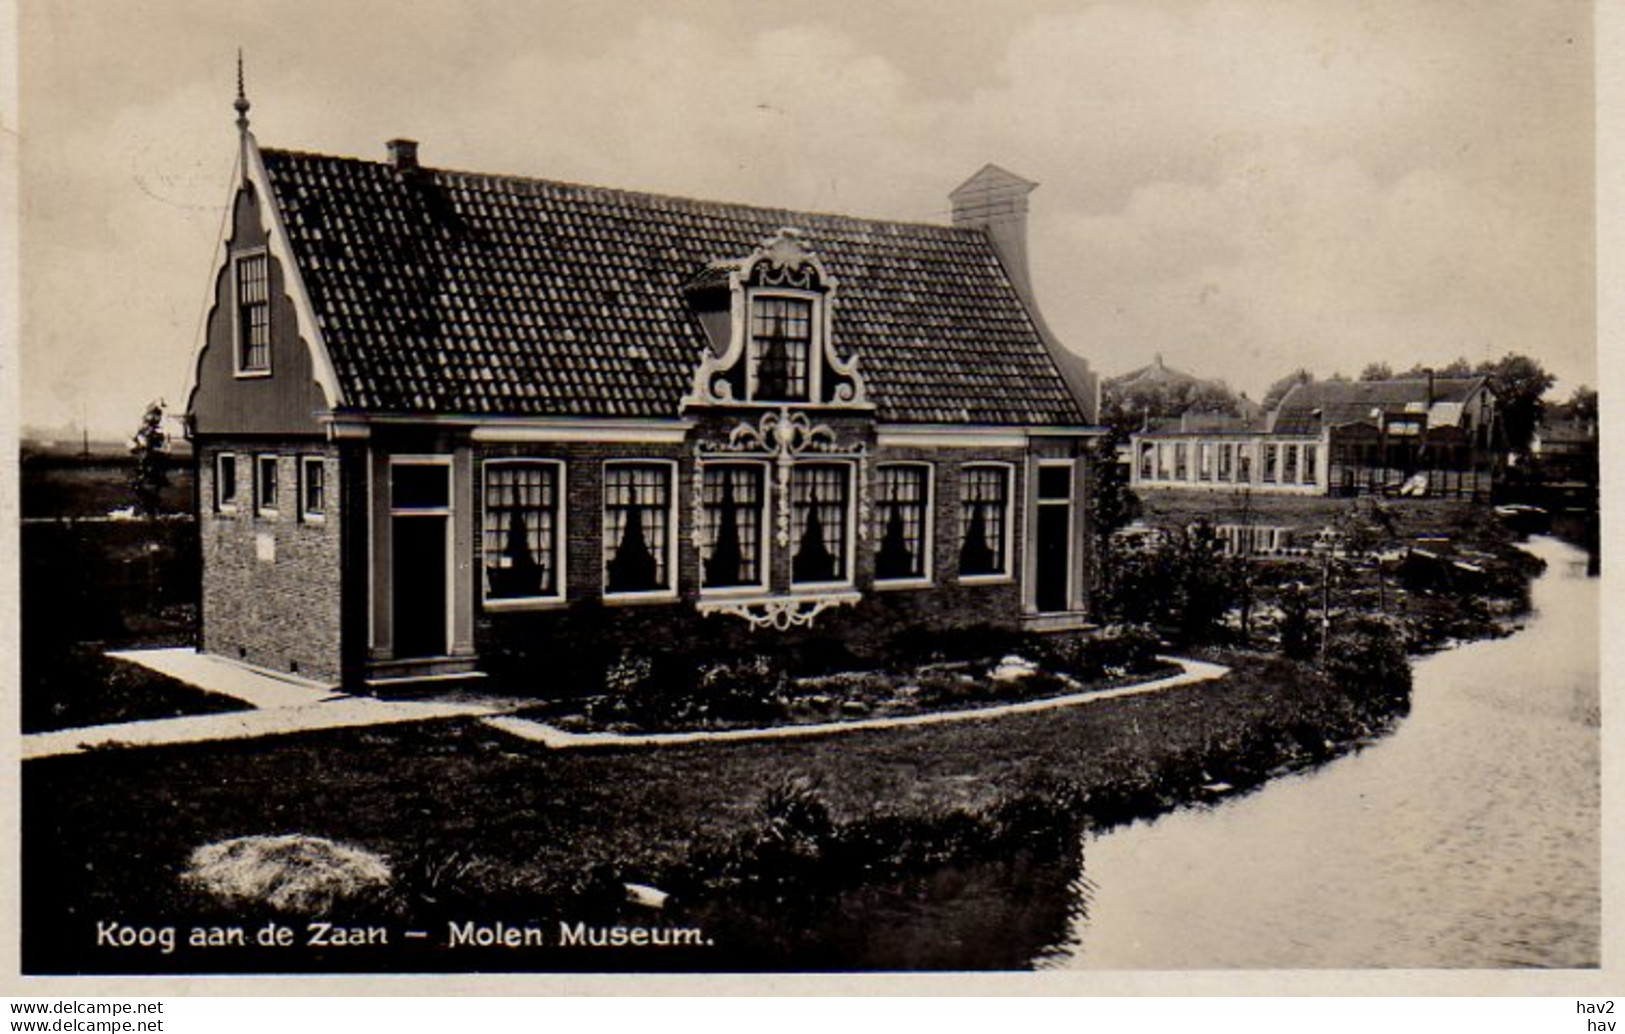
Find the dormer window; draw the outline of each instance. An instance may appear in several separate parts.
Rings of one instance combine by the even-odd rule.
[[[754,294],[751,301],[750,340],[750,397],[753,401],[804,402],[811,398],[814,301],[809,298]]]
[[[701,353],[691,394],[683,401],[685,406],[806,404],[847,408],[871,408],[857,366],[857,355],[842,355],[832,341],[838,283],[797,230],[783,229],[744,258],[715,260],[683,286],[687,301],[711,347]]]

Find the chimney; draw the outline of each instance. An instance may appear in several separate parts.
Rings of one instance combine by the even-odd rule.
[[[387,146],[390,164],[398,171],[410,171],[418,168],[418,141],[398,137],[387,142]]]
[[[1101,383],[1082,356],[1068,349],[1046,323],[1038,307],[1029,268],[1027,240],[1028,195],[1038,186],[990,162],[950,193],[953,226],[981,229],[986,235],[1005,272],[1056,365],[1089,422],[1099,419]]]
[[[1025,302],[1032,306],[1034,297],[1028,261],[1027,242],[1028,195],[1038,186],[990,162],[950,194],[953,225],[957,227],[977,227],[986,232],[1012,283]]]

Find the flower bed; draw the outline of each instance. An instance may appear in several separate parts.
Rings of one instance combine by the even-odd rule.
[[[972,630],[961,636],[913,637],[887,665],[801,675],[779,655],[758,653],[693,660],[625,653],[605,674],[606,693],[529,708],[519,713],[574,732],[646,733],[757,727],[911,715],[1032,700],[1116,687],[1175,672],[1177,667],[1157,658],[1157,639],[1140,628],[1126,627],[1091,633],[1021,636]]]

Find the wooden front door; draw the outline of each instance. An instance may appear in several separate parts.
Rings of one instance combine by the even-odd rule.
[[[442,515],[398,515],[392,517],[393,562],[392,567],[392,596],[394,623],[394,656],[401,659],[445,656],[448,652],[447,632],[448,618],[447,552],[449,519]]]
[[[447,656],[450,645],[451,468],[448,461],[435,457],[395,459],[391,466],[390,586],[392,656],[396,659],[415,659]]]

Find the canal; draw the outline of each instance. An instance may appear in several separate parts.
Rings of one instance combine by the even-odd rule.
[[[1417,660],[1412,711],[1388,737],[1325,766],[1273,781],[1252,794],[1088,836],[1083,846],[1083,875],[1074,883],[1070,934],[1036,960],[1043,968],[1582,967],[1598,965],[1600,936],[1599,579],[1588,577],[1585,551],[1539,536],[1527,545],[1549,565],[1532,586],[1532,610],[1517,635],[1468,644]]]

